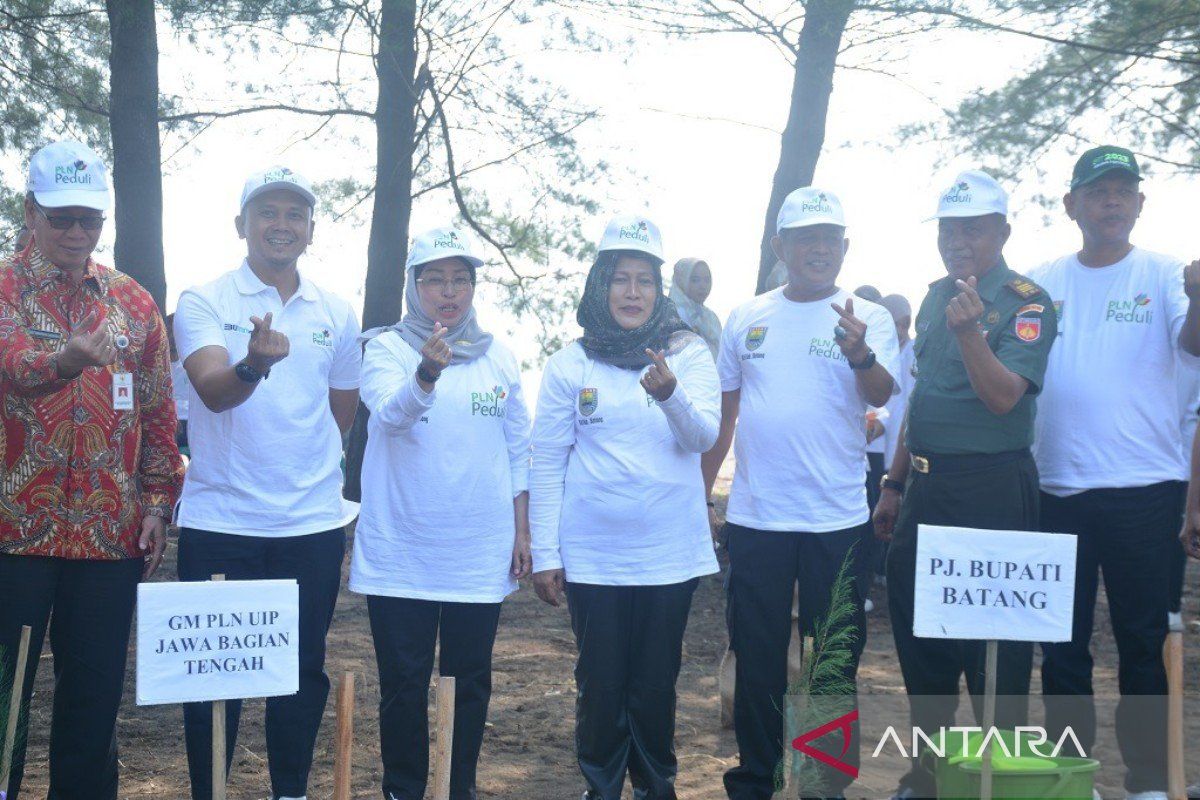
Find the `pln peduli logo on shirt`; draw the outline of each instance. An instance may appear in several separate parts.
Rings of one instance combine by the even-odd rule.
[[[87,163],[82,160],[76,160],[72,164],[60,165],[55,168],[55,184],[90,185],[93,181],[93,175],[87,172]]]
[[[752,351],[758,350],[764,342],[768,329],[766,326],[757,326],[750,328],[746,335],[745,344],[747,350]]]
[[[483,392],[470,392],[472,416],[503,418],[506,416],[506,404],[507,392],[501,385],[495,385],[491,390]]]
[[[319,346],[333,348],[332,335],[329,329],[325,328],[318,332],[314,332],[312,335],[312,339],[313,343]]]
[[[1131,300],[1110,300],[1107,307],[1105,321],[1120,323],[1149,324],[1153,318],[1153,313],[1150,307],[1152,301],[1150,297],[1144,293],[1139,293]]]
[[[598,406],[598,388],[583,388],[579,390],[578,399],[578,408],[580,413],[586,417],[590,417],[596,410]]]

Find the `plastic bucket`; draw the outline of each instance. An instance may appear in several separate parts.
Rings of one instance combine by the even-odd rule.
[[[992,793],[993,800],[1013,800],[1029,798],[1049,798],[1055,800],[1092,800],[1094,786],[1094,775],[1100,764],[1096,759],[1063,757],[1053,758],[1009,758],[993,756]],[[982,767],[982,759],[965,759],[951,766],[962,778],[969,793],[955,797],[979,798]],[[939,799],[944,797],[939,783]]]

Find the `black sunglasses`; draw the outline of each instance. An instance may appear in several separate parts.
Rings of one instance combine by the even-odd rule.
[[[77,222],[84,231],[96,231],[102,228],[107,219],[102,215],[88,215],[82,216],[51,214],[43,207],[35,202],[34,204],[39,213],[46,219],[52,229],[62,231],[70,230]]]

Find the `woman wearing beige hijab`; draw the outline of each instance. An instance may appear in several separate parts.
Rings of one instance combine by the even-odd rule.
[[[686,324],[706,342],[715,360],[718,350],[722,327],[719,316],[703,304],[712,290],[712,277],[710,267],[705,261],[695,258],[684,258],[677,262],[674,269],[669,297],[674,302],[680,316]]]

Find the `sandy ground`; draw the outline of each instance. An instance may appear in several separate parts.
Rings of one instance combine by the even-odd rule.
[[[480,767],[479,797],[530,800],[575,800],[583,789],[573,756],[574,643],[565,609],[546,607],[527,585],[505,604],[494,659],[494,691]],[[703,579],[696,595],[685,642],[676,739],[680,765],[678,796],[690,800],[724,799],[720,775],[737,761],[733,732],[720,730],[717,673],[727,643],[720,576]],[[135,707],[131,665],[119,727],[122,773],[120,798],[185,798],[189,796],[182,732],[181,707]],[[352,797],[381,798],[377,730],[378,685],[364,599],[343,590],[330,636],[328,669],[332,676],[353,671],[357,680]],[[230,800],[270,800],[262,720],[263,701],[248,701],[228,792]],[[860,674],[860,686],[873,693],[900,695],[903,690],[885,607],[878,586],[873,593],[880,608],[869,617],[868,643]],[[40,667],[32,711],[26,800],[45,797],[47,741],[53,666],[47,648]],[[332,796],[334,708],[330,697],[308,795],[311,800],[324,800]],[[1098,692],[1115,692],[1116,648],[1107,627],[1107,610],[1101,607],[1096,614],[1101,626],[1095,644]],[[1187,648],[1186,679],[1192,708],[1200,681],[1200,653],[1194,629]],[[1106,766],[1100,784],[1104,797],[1123,797],[1115,754],[1100,752]],[[856,797],[886,797],[899,768],[895,773],[849,793]],[[1192,566],[1184,609],[1197,613],[1197,570]],[[1200,714],[1188,713],[1189,741],[1200,735]],[[174,580],[174,548],[157,580]],[[1195,763],[1188,779],[1200,780]],[[1112,718],[1102,714],[1102,724],[1109,725]]]

